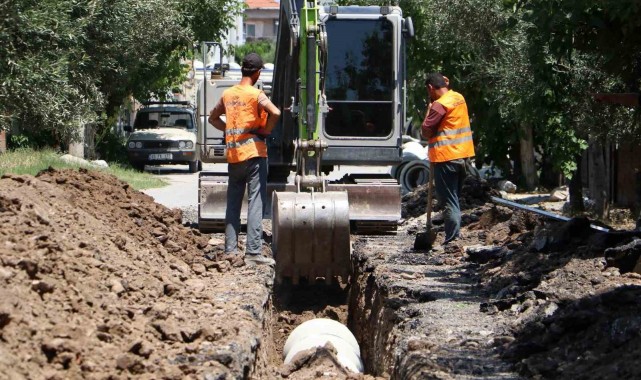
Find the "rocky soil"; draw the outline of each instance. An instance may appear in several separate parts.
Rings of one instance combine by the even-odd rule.
[[[641,316],[641,234],[634,231],[617,231],[607,234],[593,230],[585,218],[561,224],[492,204],[488,196],[497,194],[487,183],[467,180],[461,203],[464,209],[462,239],[455,245],[427,252],[413,251],[413,239],[425,226],[425,187],[403,198],[403,222],[396,236],[353,236],[353,263],[355,272],[351,282],[329,288],[314,286],[273,288],[271,268],[247,268],[240,262],[221,258],[222,235],[203,235],[189,226],[194,220],[193,211],[170,210],[112,177],[96,171],[47,171],[35,177],[8,175],[0,181],[0,379],[134,378],[275,379],[356,379],[587,378],[641,378],[636,361],[640,352]],[[316,317],[332,318],[347,324],[359,340],[367,375],[351,375],[337,364],[330,346],[308,351],[289,366],[282,365],[281,348],[287,336],[298,324]],[[437,203],[433,217],[436,229],[443,229]]]
[[[242,378],[253,370],[256,354],[261,344],[265,305],[268,300],[272,271],[230,267],[230,263],[204,260],[203,252],[218,253],[220,243],[181,225],[181,211],[167,209],[113,177],[94,171],[50,171],[37,176],[4,176],[0,183],[0,378],[17,379],[122,378]]]
[[[378,271],[416,276],[426,285],[418,292],[405,284],[410,300],[406,310],[399,309],[395,315],[410,313],[410,322],[419,327],[410,333],[395,326],[397,338],[406,341],[398,346],[403,354],[432,359],[433,363],[424,359],[403,364],[404,359],[396,360],[395,371],[404,371],[399,378],[513,378],[579,378],[592,379],[641,377],[641,371],[633,359],[639,355],[641,275],[641,234],[637,231],[613,231],[607,234],[592,229],[588,219],[574,219],[568,223],[550,222],[531,214],[477,201],[485,191],[477,191],[483,184],[468,179],[462,203],[464,209],[462,237],[456,246],[418,256],[409,250],[400,255],[403,266],[399,267],[398,258],[387,254],[379,264],[370,254],[361,257]],[[423,215],[413,219],[410,212],[405,228],[409,236],[420,231],[425,220]],[[404,210],[413,210],[412,201],[424,202],[424,190],[419,188],[418,193],[405,198]],[[381,274],[375,276],[380,288],[390,288],[390,280]],[[416,294],[421,294],[428,301],[416,304]],[[436,224],[440,215],[435,214]]]

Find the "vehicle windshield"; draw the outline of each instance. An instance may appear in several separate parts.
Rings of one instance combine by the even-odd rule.
[[[327,21],[328,46],[329,46],[326,93],[330,109],[325,126],[326,133],[332,136],[382,137],[390,134],[392,130],[393,100],[394,93],[393,46],[393,24],[386,19],[370,20],[337,20]]]
[[[134,124],[134,129],[174,128],[185,129],[190,129],[194,128],[192,121],[191,113],[185,112],[173,112],[161,111],[147,112],[139,111]]]

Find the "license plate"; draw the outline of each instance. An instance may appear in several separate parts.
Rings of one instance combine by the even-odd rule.
[[[173,157],[171,153],[164,153],[162,154],[150,154],[149,156],[149,160],[171,160]]]

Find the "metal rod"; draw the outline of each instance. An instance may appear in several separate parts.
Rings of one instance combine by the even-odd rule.
[[[207,81],[209,80],[207,77],[207,62],[206,57],[209,52],[210,47],[214,46],[214,55],[216,47],[220,47],[220,69],[223,73],[222,62],[223,64],[223,52],[224,54],[222,43],[218,42],[204,41],[202,43],[203,69],[203,98],[201,99],[203,103],[202,108],[198,104],[197,113],[199,118],[205,118],[202,124],[203,128],[202,132],[203,134],[203,147],[200,149],[207,154],[209,153],[208,144],[207,145],[208,138],[207,134],[208,124],[207,99],[208,97],[207,90]],[[215,64],[212,68],[212,74],[216,65]],[[202,109],[203,115],[200,114],[200,109]],[[225,143],[224,139],[222,143]]]
[[[491,197],[491,200],[496,203],[534,213],[554,220],[563,222],[567,222],[571,220],[571,218],[560,215],[536,208],[515,202],[500,198],[496,197]],[[606,228],[592,224],[590,224],[590,228],[602,232],[607,233],[611,231],[607,228]]]
[[[203,42],[202,47],[202,53],[203,59],[202,63],[203,67],[203,98],[201,99],[203,103],[202,105],[203,115],[200,115],[198,111],[199,122],[204,116],[204,120],[202,123],[203,145],[201,148],[201,152],[205,152],[205,156],[209,154],[207,146],[207,132],[208,122],[206,114],[207,114],[207,81],[206,58],[206,53],[209,48],[208,42]],[[200,109],[200,103],[197,108]]]
[[[316,73],[315,69],[316,65],[316,36],[312,33],[308,33],[307,38],[307,68],[306,87],[307,103],[306,107],[307,113],[307,139],[312,140],[316,131]]]

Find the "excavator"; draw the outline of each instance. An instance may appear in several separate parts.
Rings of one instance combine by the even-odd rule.
[[[279,123],[267,139],[269,168],[268,191],[271,195],[271,206],[265,214],[272,220],[272,248],[276,262],[276,280],[281,283],[285,278],[297,285],[302,278],[312,281],[322,278],[329,282],[336,277],[346,278],[351,272],[351,254],[350,233],[385,234],[395,233],[401,212],[401,190],[397,180],[386,174],[349,173],[340,178],[329,180],[330,173],[339,166],[360,167],[397,165],[402,159],[402,134],[406,116],[405,43],[414,33],[411,18],[404,18],[401,9],[395,6],[321,6],[317,1],[301,0],[281,0],[275,64],[270,96],[273,103],[283,111]],[[204,171],[199,176],[199,228],[205,232],[223,229],[226,202],[226,174]],[[218,162],[210,150],[206,130],[198,144],[203,162]],[[210,110],[202,106],[198,117],[202,121]],[[200,104],[214,104],[203,100]]]

